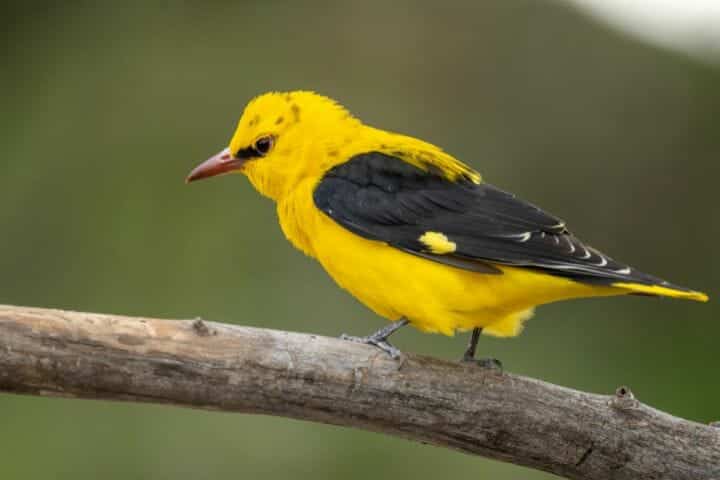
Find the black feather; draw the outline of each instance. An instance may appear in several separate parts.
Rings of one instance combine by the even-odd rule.
[[[584,244],[568,231],[563,221],[522,200],[489,184],[476,184],[464,178],[452,182],[435,171],[425,171],[393,156],[377,152],[370,152],[355,156],[345,163],[335,167],[326,174],[314,191],[314,201],[317,207],[342,226],[366,238],[383,241],[402,250],[459,268],[497,273],[490,263],[528,267],[586,283],[603,284],[622,282],[669,285],[660,279],[635,270]],[[432,253],[419,239],[427,231],[440,232],[457,245],[451,254],[440,255]]]

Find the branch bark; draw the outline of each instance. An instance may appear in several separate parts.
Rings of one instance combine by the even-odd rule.
[[[684,420],[641,404],[623,386],[612,396],[591,394],[495,370],[408,354],[395,361],[372,347],[319,336],[188,320],[166,320],[8,306],[0,306],[0,391],[23,394],[160,403],[197,408],[273,415],[366,429],[543,470],[572,479],[697,480],[720,478],[720,429]]]

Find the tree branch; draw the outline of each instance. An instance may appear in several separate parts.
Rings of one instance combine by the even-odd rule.
[[[0,391],[25,394],[162,403],[195,408],[275,415],[366,429],[539,469],[573,479],[643,480],[648,479],[696,480],[720,478],[720,429],[684,420],[642,405],[623,387],[613,397],[586,393],[495,370],[412,355],[396,361],[376,349],[363,345],[319,336],[198,321],[159,320],[0,305]]]

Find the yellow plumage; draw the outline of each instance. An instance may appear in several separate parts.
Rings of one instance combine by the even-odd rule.
[[[285,235],[294,246],[319,261],[336,282],[379,315],[391,320],[406,318],[419,330],[447,334],[482,327],[484,333],[504,337],[517,335],[537,305],[574,298],[640,293],[706,301],[708,297],[701,293],[668,286],[621,282],[603,285],[582,282],[536,269],[487,262],[496,272],[474,271],[457,267],[412,254],[378,239],[365,238],[342,225],[319,209],[313,195],[322,179],[330,170],[356,156],[368,152],[378,152],[393,156],[424,171],[443,176],[448,180],[480,184],[481,179],[478,173],[435,146],[411,137],[387,132],[365,125],[332,100],[310,92],[267,93],[250,102],[243,113],[228,150],[230,156],[239,158],[250,148],[249,158],[238,163],[236,168],[215,171],[211,174],[236,170],[246,175],[258,191],[276,201],[279,221]],[[442,231],[427,231],[417,239],[432,255],[447,255],[455,252],[457,244]],[[271,151],[258,154],[259,148],[252,147],[261,139],[271,142]],[[194,174],[199,178],[210,174]]]

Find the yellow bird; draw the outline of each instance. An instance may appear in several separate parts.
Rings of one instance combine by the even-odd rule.
[[[438,147],[418,139],[365,125],[334,100],[306,90],[285,93],[273,92],[254,98],[246,107],[228,147],[195,168],[186,180],[190,181],[235,171],[244,174],[259,192],[275,201],[281,230],[294,246],[319,261],[332,278],[364,304],[393,323],[366,337],[344,337],[374,345],[396,357],[400,352],[387,341],[390,334],[408,323],[422,331],[452,335],[457,331],[474,330],[464,359],[473,360],[479,333],[502,337],[517,336],[536,306],[571,298],[639,294],[707,301],[706,294],[677,286],[621,263],[580,241],[567,228],[565,222],[535,206],[481,180],[480,174]]]

